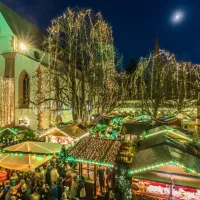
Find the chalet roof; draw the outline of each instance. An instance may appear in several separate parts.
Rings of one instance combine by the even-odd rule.
[[[146,149],[142,150],[136,153],[133,159],[132,165],[131,167],[131,171],[133,174],[142,173],[146,171],[151,171],[152,169],[161,167],[164,165],[172,165],[184,168],[186,170],[195,174],[196,175],[200,175],[200,170],[198,166],[200,166],[200,158],[194,156],[189,153],[173,147],[168,145],[159,145]]]
[[[186,146],[182,143],[175,139],[167,135],[163,135],[159,134],[161,135],[155,135],[151,137],[149,137],[145,139],[138,142],[137,150],[142,150],[154,147],[160,145],[167,145],[178,148],[179,149],[186,151],[188,150],[187,146]]]
[[[87,136],[89,137],[85,137],[82,139],[70,150],[68,155],[73,159],[80,162],[89,162],[93,164],[109,166],[113,166],[115,164],[117,156],[121,146],[121,141],[119,140],[102,139],[102,138]]]
[[[192,141],[192,139],[190,135],[185,134],[185,131],[183,131],[180,129],[176,129],[169,126],[164,125],[162,126],[161,126],[154,128],[150,130],[149,130],[147,134],[143,135],[144,138],[146,138],[150,137],[154,135],[164,134],[168,134],[171,135],[169,134],[175,135],[173,136],[177,139],[180,139],[190,141]]]
[[[48,135],[57,136],[67,136],[72,138],[73,139],[77,139],[82,137],[88,133],[84,130],[80,128],[76,125],[72,125],[70,124],[68,125],[64,125],[57,127],[56,127],[49,129],[40,135],[40,137],[43,137]]]
[[[13,34],[17,36],[18,38],[19,39],[29,43],[33,46],[38,47],[40,47],[43,36],[43,33],[35,26],[28,21],[12,10],[0,2],[0,11],[5,19],[11,30],[12,30]]]
[[[25,142],[8,147],[4,149],[5,151],[20,152],[29,153],[27,152],[38,153],[56,153],[61,151],[62,145],[57,143],[53,143],[37,142],[28,141],[26,142]]]

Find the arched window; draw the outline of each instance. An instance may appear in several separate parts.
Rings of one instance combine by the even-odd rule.
[[[26,71],[22,71],[19,77],[19,87],[18,89],[19,93],[18,91],[19,97],[19,107],[22,108],[28,108],[29,106],[29,97],[30,95],[29,88],[30,90],[29,85],[29,77]]]

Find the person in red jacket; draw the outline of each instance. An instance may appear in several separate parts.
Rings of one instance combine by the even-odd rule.
[[[65,179],[64,179],[62,183],[64,187],[65,186],[70,188],[68,189],[71,190],[72,181],[72,177],[70,173],[68,172]]]
[[[7,178],[7,171],[3,168],[1,168],[0,171],[0,182],[5,181]]]

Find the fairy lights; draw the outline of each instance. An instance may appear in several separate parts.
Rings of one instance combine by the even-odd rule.
[[[189,168],[182,164],[176,161],[167,161],[169,162],[165,162],[152,165],[142,168],[141,168],[134,170],[128,172],[129,175],[134,174],[144,173],[144,172],[159,168],[167,165],[170,165],[179,167],[189,172],[190,173],[192,173],[198,176],[200,176],[200,173],[195,170],[191,168]]]
[[[55,131],[57,131],[70,138],[70,140],[73,140],[73,138],[72,138],[64,132],[59,129],[56,127],[53,128],[44,133],[39,136],[39,138],[46,136],[50,134]]]
[[[0,127],[4,127],[10,125],[12,125],[14,121],[14,100],[13,102],[14,96],[14,79],[8,78],[10,79],[4,78],[0,78]]]
[[[156,131],[156,128],[155,131],[152,133],[147,134],[143,135],[143,138],[147,138],[153,136],[164,133],[165,134],[169,134],[171,133],[181,138],[185,139],[189,141],[192,141],[192,138],[190,138],[186,136],[185,136],[179,131],[166,126],[164,130],[160,130],[158,127]]]
[[[115,140],[103,139],[95,137],[84,137],[81,141],[76,144],[69,152],[69,156],[76,160],[80,161],[78,162],[87,161],[93,163],[91,164],[95,164],[99,165],[101,163],[112,165],[115,163],[117,155],[121,145],[121,141]]]
[[[50,135],[52,133],[55,131],[60,132],[61,133],[69,139],[71,140],[69,141],[77,141],[83,138],[84,137],[89,135],[89,133],[86,133],[82,135],[79,137],[78,137],[75,139],[70,136],[66,133],[64,132],[60,129],[56,127],[53,128],[45,132],[39,136],[39,138]]]
[[[100,162],[96,162],[88,160],[76,159],[71,157],[67,157],[69,158],[66,158],[66,160],[74,162],[87,163],[88,164],[99,165],[109,167],[113,167],[113,164],[111,164]]]
[[[20,156],[27,155],[27,154],[33,156],[41,156],[39,157],[46,156],[51,156],[55,155],[60,156],[60,152],[54,153],[42,153],[28,152],[15,151],[1,150],[1,153],[4,154],[10,154],[12,156],[16,155]]]

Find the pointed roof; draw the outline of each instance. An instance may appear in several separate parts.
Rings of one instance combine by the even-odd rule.
[[[116,162],[122,142],[119,140],[104,139],[96,137],[87,136],[83,138],[77,143],[69,150],[68,157],[67,159],[73,161],[90,163],[95,165],[99,165],[108,166],[112,167]]]
[[[158,36],[156,36],[156,38],[154,48],[154,55],[158,55],[159,53],[160,48],[159,47],[159,43]]]
[[[180,150],[189,151],[189,149],[185,146],[187,145],[185,145],[179,141],[167,135],[159,134],[161,135],[155,135],[151,137],[145,139],[138,142],[138,145],[137,150],[143,150],[157,146],[162,145],[167,145],[180,149]]]
[[[132,165],[131,168],[131,173],[134,174],[143,173],[147,171],[150,171],[154,169],[159,168],[165,165],[172,165],[180,167],[196,175],[200,176],[200,170],[198,166],[200,166],[200,158],[194,156],[186,152],[168,145],[159,145],[148,149],[142,150],[136,153],[133,159]]]
[[[72,140],[77,140],[89,134],[84,130],[80,128],[77,125],[73,124],[75,125],[68,124],[70,125],[63,125],[59,127],[54,127],[44,132],[39,136],[40,138],[46,136],[50,135],[55,136],[61,136],[68,137]]]
[[[43,37],[43,33],[35,26],[28,21],[12,10],[2,3],[0,1],[0,14],[1,12],[3,16],[13,33],[13,34],[17,36],[19,40],[23,40],[23,41],[31,44],[32,46],[39,47],[41,46],[41,42]]]
[[[36,168],[46,162],[52,158],[52,156],[44,156],[40,157],[36,156],[32,156],[31,154],[17,155],[12,155],[8,153],[4,154],[5,153],[1,154],[0,155],[0,166],[5,168],[8,169],[23,171],[27,172],[28,171],[35,171],[35,167]]]
[[[39,142],[35,142],[27,141],[29,142],[25,142],[8,147],[3,150],[5,150],[9,152],[22,152],[26,153],[30,152],[35,153],[42,153],[40,154],[47,153],[57,153],[61,151],[62,145],[57,143],[51,143]]]
[[[162,134],[173,135],[173,138],[175,138],[179,140],[193,141],[192,140],[192,139],[190,135],[186,135],[183,131],[179,129],[175,129],[169,126],[163,125],[164,126],[157,127],[152,129],[148,131],[148,133],[143,135],[143,138],[153,137],[151,136]]]
[[[0,166],[9,169],[13,169],[21,171],[30,171],[28,170],[34,171],[36,167],[40,166],[41,165],[53,157],[51,156],[36,156],[30,153],[41,154],[51,154],[60,152],[62,145],[60,144],[55,143],[35,142],[30,142],[30,141],[11,146],[4,149],[7,153],[0,153]],[[23,153],[25,154],[19,154],[19,152]],[[11,152],[13,153],[8,153]]]

